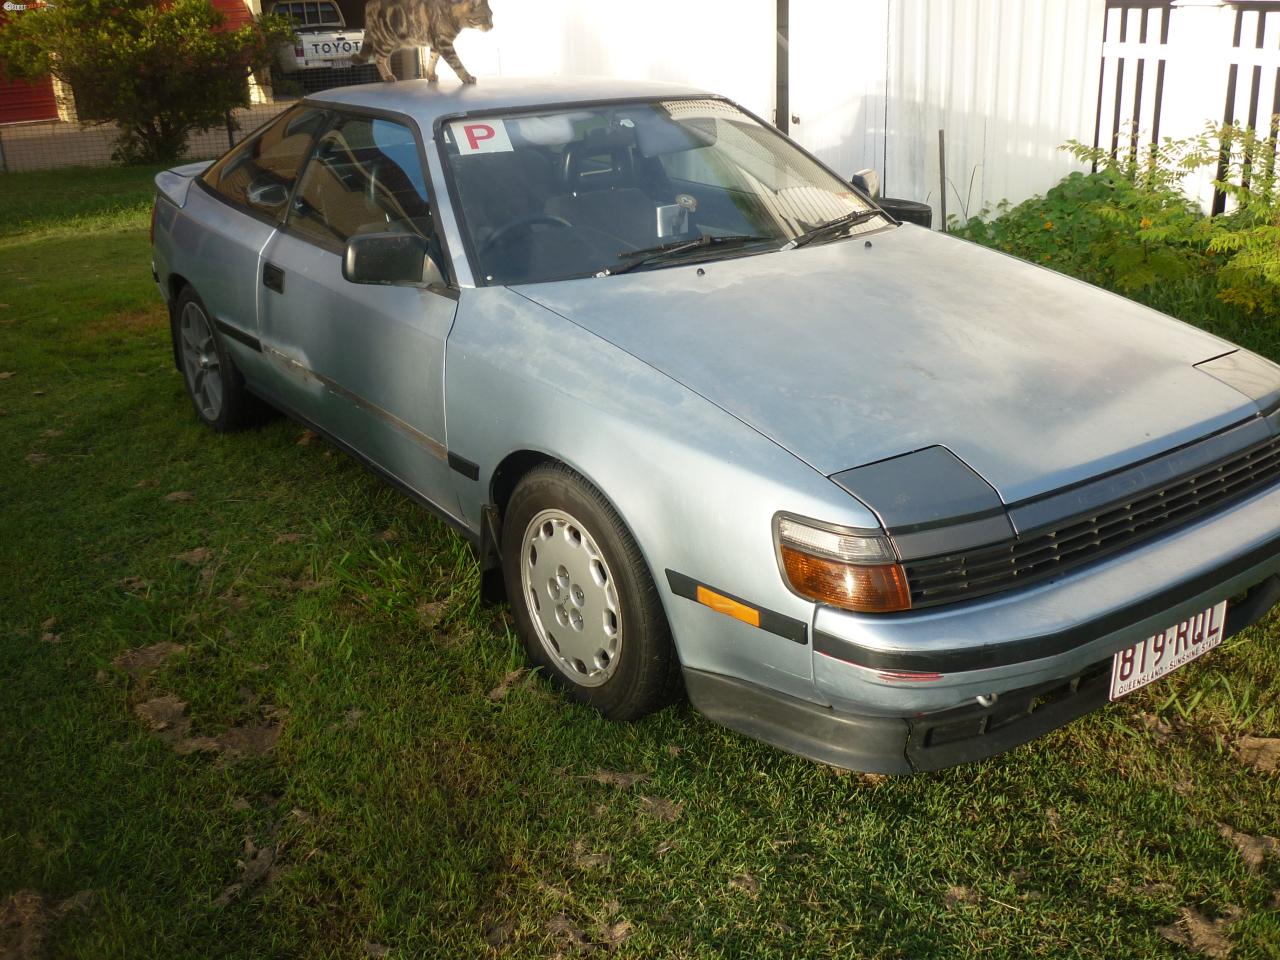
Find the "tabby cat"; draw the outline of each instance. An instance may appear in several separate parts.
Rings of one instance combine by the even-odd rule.
[[[453,42],[461,30],[469,27],[487,31],[492,28],[493,20],[488,0],[368,0],[366,7],[364,37],[359,53],[351,59],[358,64],[373,60],[383,81],[393,82],[396,78],[389,66],[390,56],[401,49],[428,46],[431,51],[426,77],[429,82],[437,81],[436,65],[442,56],[462,82],[469,84],[476,83],[475,77],[466,70],[455,51]]]

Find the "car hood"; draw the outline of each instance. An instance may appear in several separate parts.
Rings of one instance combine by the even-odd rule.
[[[826,475],[930,446],[945,446],[980,474],[1007,504],[1096,475],[1178,446],[1257,412],[1254,401],[1192,365],[1234,349],[1231,344],[1100,289],[958,239],[905,225],[863,237],[787,251],[599,278],[524,285],[519,292],[655,367],[770,438]]]

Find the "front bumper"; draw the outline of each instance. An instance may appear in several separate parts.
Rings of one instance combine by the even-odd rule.
[[[1211,516],[1052,581],[978,600],[888,616],[862,615],[819,606],[813,624],[815,686],[835,710],[862,715],[899,717],[945,710],[971,703],[978,696],[1007,693],[1078,675],[1122,649],[1227,598],[1236,597],[1280,571],[1280,489],[1278,485]],[[902,674],[925,674],[915,680]]]
[[[1082,670],[1003,693],[989,708],[974,703],[939,712],[909,717],[875,716],[826,708],[738,679],[686,668],[685,679],[688,695],[695,708],[717,722],[792,753],[840,767],[875,773],[900,774],[938,770],[996,755],[1042,735],[1104,705],[1108,701],[1111,661],[1109,657],[1087,664]],[[1228,637],[1258,621],[1280,600],[1280,575],[1273,574],[1255,585],[1229,610],[1224,636]]]

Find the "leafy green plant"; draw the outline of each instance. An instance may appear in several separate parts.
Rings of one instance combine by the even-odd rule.
[[[1178,140],[1167,139],[1141,153],[1116,155],[1071,140],[1064,148],[1096,169],[1093,173],[1073,173],[1044,194],[1012,207],[1005,203],[963,223],[952,221],[953,232],[1155,305],[1198,322],[1207,294],[1222,309],[1248,319],[1280,316],[1280,201],[1276,165],[1276,139],[1234,126],[1209,127],[1199,136]],[[1205,168],[1214,171],[1214,186],[1227,196],[1227,213],[1210,217],[1186,194],[1186,179]]]
[[[229,110],[248,104],[247,76],[269,63],[276,47],[292,38],[292,29],[282,17],[267,17],[233,31],[208,0],[60,0],[56,5],[37,7],[0,25],[0,64],[9,76],[33,80],[51,74],[73,88],[81,118],[118,124],[117,158],[127,162],[168,162],[179,156],[190,132],[209,129],[224,121]]]

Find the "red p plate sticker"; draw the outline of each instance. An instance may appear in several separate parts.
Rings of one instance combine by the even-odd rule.
[[[466,155],[481,153],[512,152],[513,148],[502,120],[465,120],[451,123],[450,130],[461,154]]]

